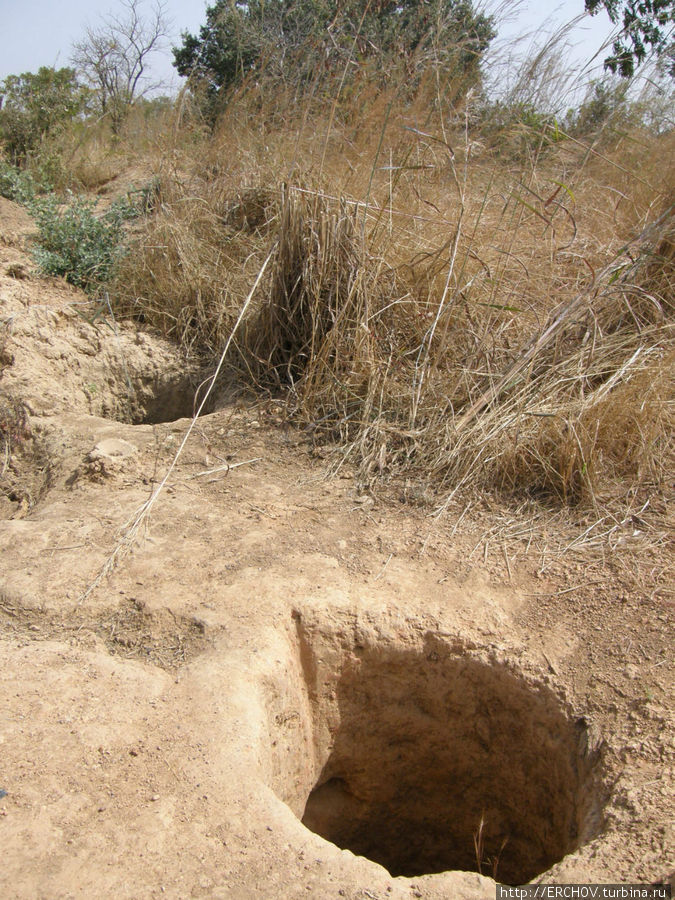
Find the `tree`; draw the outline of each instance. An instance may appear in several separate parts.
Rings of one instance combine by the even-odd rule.
[[[349,59],[357,65],[374,59],[380,62],[380,72],[399,63],[409,64],[433,49],[436,60],[457,69],[464,75],[478,77],[482,55],[495,35],[492,19],[475,11],[471,0],[369,0],[253,0],[218,0],[206,10],[206,23],[197,35],[182,33],[182,46],[173,48],[174,64],[178,72],[202,87],[212,108],[220,94],[240,82],[251,72],[283,81],[295,81],[313,77],[317,71],[343,71]]]
[[[588,87],[587,94],[578,109],[568,111],[564,124],[565,132],[584,137],[598,133],[601,129],[608,125],[627,127],[631,116],[631,112],[627,99],[629,85],[625,80],[609,79],[591,81]]]
[[[72,60],[96,92],[101,113],[110,117],[113,133],[117,135],[129,108],[136,100],[158,85],[148,84],[146,70],[150,55],[161,47],[162,40],[168,35],[168,22],[162,0],[157,0],[149,17],[145,18],[141,11],[142,0],[121,0],[122,12],[104,17],[97,28],[86,28],[84,39],[74,44]]]
[[[605,68],[624,77],[629,78],[633,76],[636,68],[646,59],[649,48],[657,53],[663,60],[669,75],[675,79],[675,42],[673,38],[673,28],[675,21],[675,0],[585,0],[585,8],[592,15],[597,14],[602,7],[606,10],[612,22],[616,25],[622,16],[622,31],[613,45],[613,52],[605,61]]]
[[[24,73],[20,75],[10,75],[0,83],[0,139],[12,163],[23,167],[27,158],[56,127],[78,115],[83,110],[88,93],[79,82],[75,71],[70,68],[41,67],[37,73]]]

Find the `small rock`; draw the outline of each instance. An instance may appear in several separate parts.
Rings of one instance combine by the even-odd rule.
[[[126,440],[114,438],[108,438],[97,443],[94,450],[90,453],[105,456],[112,458],[123,458],[137,452],[137,447]]]

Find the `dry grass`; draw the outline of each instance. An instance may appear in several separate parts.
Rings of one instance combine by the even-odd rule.
[[[154,211],[141,226],[117,287],[118,305],[189,347],[217,356],[226,342],[263,260],[273,250],[272,260],[229,355],[230,370],[259,389],[286,397],[288,416],[339,448],[334,463],[357,462],[362,485],[399,475],[433,487],[442,507],[464,489],[496,493],[518,505],[526,499],[552,509],[571,509],[598,522],[662,508],[673,464],[673,181],[662,160],[673,156],[675,136],[632,132],[598,145],[570,139],[550,142],[542,133],[518,134],[520,152],[501,154],[476,123],[470,102],[436,103],[428,90],[421,102],[402,104],[395,86],[369,98],[363,85],[356,98],[321,109],[321,104],[269,105],[244,91],[226,112],[214,137],[175,128],[156,154],[155,170],[161,186]]]

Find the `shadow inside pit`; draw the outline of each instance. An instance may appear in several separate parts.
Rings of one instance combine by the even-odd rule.
[[[137,380],[129,385],[125,394],[120,397],[120,402],[109,413],[107,417],[133,425],[170,423],[185,418],[193,418],[209,385],[193,375],[186,375],[165,373],[161,378],[157,377],[150,381]],[[209,396],[201,414],[211,413],[214,408],[214,400]]]
[[[527,679],[514,668],[452,651],[439,639],[429,636],[424,652],[388,647],[370,647],[345,664],[335,687],[340,722],[322,770],[308,798],[302,820],[307,827],[338,846],[382,864],[393,876],[417,876],[453,870],[477,871],[510,885],[527,883],[584,843],[598,830],[602,807],[592,779],[598,756],[587,749],[585,721],[568,717],[550,688]]]

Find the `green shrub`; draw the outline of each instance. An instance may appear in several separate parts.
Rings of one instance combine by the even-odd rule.
[[[0,161],[0,195],[8,199],[23,205],[28,205],[35,199],[37,195],[51,189],[51,185],[41,180],[34,178],[30,173],[20,170],[6,162]]]
[[[97,216],[94,202],[82,197],[74,197],[65,206],[59,202],[54,194],[32,201],[28,206],[38,225],[38,234],[33,251],[34,258],[40,270],[45,274],[65,277],[68,282],[89,291],[110,280],[120,259],[126,253],[124,222],[138,214],[137,207],[126,198],[113,204],[104,214]]]
[[[587,95],[577,110],[568,110],[565,122],[565,130],[576,136],[587,137],[597,133],[607,126],[612,126],[611,130],[639,125],[639,118],[635,113],[631,114],[631,109],[627,97],[628,86],[625,82],[605,80],[593,81],[589,84]]]
[[[46,180],[0,160],[0,195],[25,206],[34,218],[39,229],[32,254],[42,274],[61,276],[74,285],[91,291],[112,278],[118,261],[126,252],[124,223],[149,210],[158,188],[154,181],[143,188],[133,191],[113,202],[105,213],[97,216],[95,201],[79,196],[70,196],[65,204],[53,191],[52,187]]]
[[[555,117],[539,110],[532,102],[521,102],[498,101],[485,103],[479,111],[479,125],[483,139],[491,146],[499,149],[500,155],[520,159],[538,156],[566,138],[565,134],[559,128]]]

